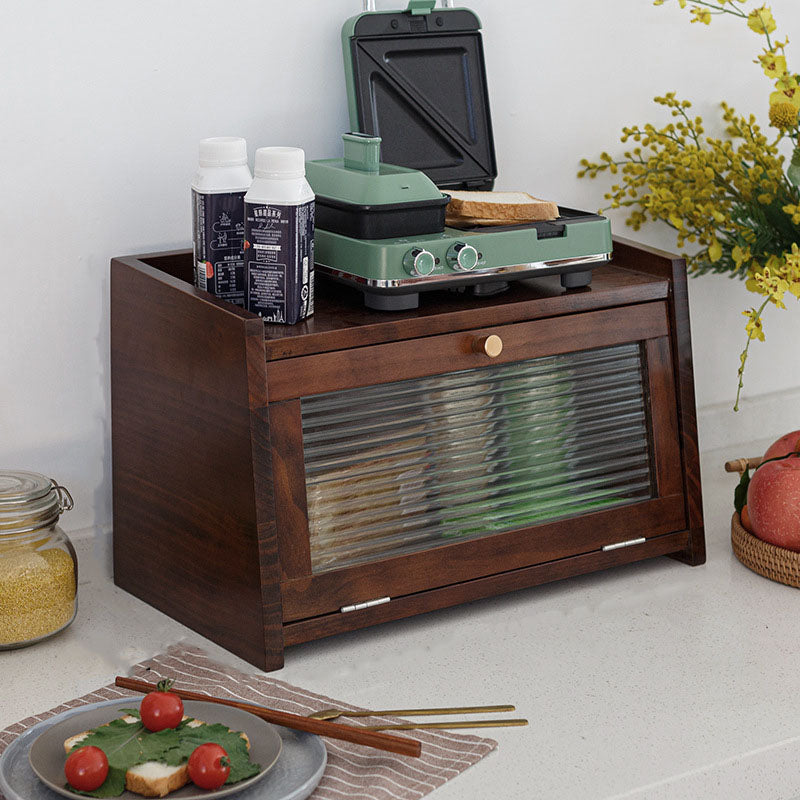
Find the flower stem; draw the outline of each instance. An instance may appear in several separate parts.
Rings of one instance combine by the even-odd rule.
[[[748,334],[748,339],[745,348],[740,357],[741,361],[740,367],[738,373],[738,383],[735,403],[733,409],[737,413],[739,409],[739,402],[741,391],[743,387],[743,379],[744,367],[748,354],[750,344],[754,337]],[[769,302],[769,296],[759,308],[753,318],[754,321],[760,321],[763,311]]]

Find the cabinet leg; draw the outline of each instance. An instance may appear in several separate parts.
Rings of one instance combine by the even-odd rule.
[[[283,649],[277,652],[273,651],[264,653],[264,658],[262,663],[257,665],[265,672],[272,672],[283,668],[284,664],[284,656]]]
[[[692,566],[696,566],[704,564],[706,560],[705,542],[703,528],[690,531],[689,545],[687,549],[678,553],[672,554],[671,557],[681,562]]]

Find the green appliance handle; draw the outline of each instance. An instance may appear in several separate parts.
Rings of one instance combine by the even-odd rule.
[[[431,13],[436,4],[436,0],[409,0],[407,10],[413,15],[423,15]]]
[[[342,135],[344,157],[343,162],[345,168],[373,174],[380,173],[380,149],[381,137],[358,133],[347,133]]]
[[[436,0],[410,0],[406,10],[412,14],[417,15],[430,13],[436,5]],[[363,11],[367,13],[374,13],[376,10],[375,0],[363,0]],[[443,7],[452,9],[454,0],[442,0]]]

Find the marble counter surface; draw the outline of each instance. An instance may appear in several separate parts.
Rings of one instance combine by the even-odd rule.
[[[730,549],[729,528],[734,477],[721,470],[725,458],[762,453],[766,442],[703,454],[702,467],[708,562],[692,569],[667,557],[609,570],[290,648],[278,678],[368,707],[514,703],[531,726],[485,731],[499,741],[499,750],[432,795],[437,800],[627,798],[654,800],[680,798],[789,800],[800,795],[800,695],[795,689],[800,660],[800,592],[757,576],[738,563]],[[79,616],[66,632],[34,647],[0,653],[0,728],[124,675],[130,665],[181,640],[204,647],[218,660],[252,672],[252,667],[113,585],[107,538],[90,532],[75,538],[81,566]]]

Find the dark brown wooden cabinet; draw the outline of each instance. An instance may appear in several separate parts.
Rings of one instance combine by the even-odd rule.
[[[192,288],[189,251],[113,259],[111,286],[111,350],[115,583],[265,670],[281,667],[285,646],[622,563],[668,554],[695,566],[705,559],[684,261],[618,239],[612,265],[597,270],[590,288],[564,291],[556,277],[520,282],[493,299],[443,293],[422,294],[420,309],[396,313],[368,311],[352,291],[326,283],[318,286],[316,315],[295,326],[264,325],[258,317]]]

